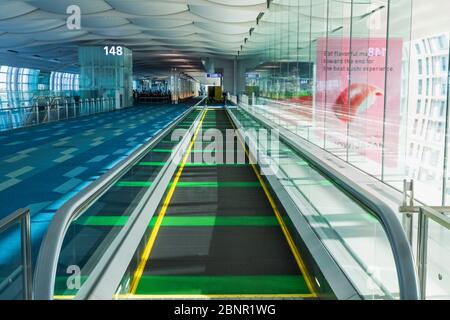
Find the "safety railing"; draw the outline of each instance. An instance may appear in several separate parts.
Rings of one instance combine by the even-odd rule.
[[[0,131],[4,131],[46,123],[74,118],[106,112],[115,110],[115,98],[92,98],[90,99],[83,99],[77,100],[73,99],[49,101],[43,102],[36,101],[30,106],[26,106],[18,108],[8,108],[0,109]]]
[[[0,299],[20,299],[20,295],[25,300],[32,300],[32,277],[31,242],[30,219],[30,213],[29,209],[20,209],[0,221],[0,238],[2,245],[7,246],[20,247],[20,256],[16,259],[0,262]],[[1,248],[0,252],[5,252],[6,248]]]
[[[415,205],[414,200],[414,182],[404,180],[404,203],[399,209],[404,215],[404,227],[408,235],[411,246],[416,249],[415,253],[421,299],[450,299],[450,206],[433,206]]]

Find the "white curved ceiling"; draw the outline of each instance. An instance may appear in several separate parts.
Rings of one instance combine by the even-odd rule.
[[[25,64],[31,67],[72,71],[77,69],[77,45],[103,46],[108,45],[121,45],[129,47],[134,53],[135,71],[144,74],[153,70],[168,70],[172,67],[178,67],[188,73],[195,73],[204,70],[200,59],[207,57],[233,58],[248,35],[249,29],[255,25],[258,14],[266,9],[266,0],[0,0],[0,63],[15,65]],[[72,5],[78,5],[81,10],[81,30],[69,30],[66,25],[67,16],[66,9]]]
[[[192,75],[203,71],[202,58],[214,57],[223,58],[233,58],[244,44],[241,56],[253,56],[267,50],[267,40],[276,36],[276,41],[286,37],[298,37],[298,45],[302,47],[307,46],[310,40],[310,30],[315,38],[323,36],[326,32],[326,17],[330,17],[331,29],[345,24],[351,13],[357,17],[372,11],[374,6],[384,6],[388,0],[357,0],[351,12],[348,0],[273,0],[271,9],[267,12],[265,0],[0,0],[0,64],[6,64],[56,70],[77,71],[77,45],[103,46],[110,45],[123,45],[133,50],[134,56],[135,73],[145,75],[155,71],[164,72],[175,66]],[[68,15],[66,11],[69,5],[78,5],[81,10],[81,30],[68,30],[66,23]],[[425,11],[428,2],[439,1],[448,3],[448,0],[414,0],[415,12]],[[262,12],[266,12],[260,24],[256,27],[256,17]],[[253,34],[249,36],[250,28],[255,28]],[[331,3],[328,11],[325,3]]]

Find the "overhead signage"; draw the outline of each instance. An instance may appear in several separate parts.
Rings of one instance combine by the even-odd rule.
[[[220,73],[208,73],[207,76],[209,78],[222,78],[222,74]]]
[[[258,80],[260,78],[260,74],[258,73],[246,73],[246,78],[250,80]]]

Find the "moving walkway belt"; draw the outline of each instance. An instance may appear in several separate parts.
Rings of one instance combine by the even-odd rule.
[[[208,164],[201,162],[195,162],[195,153],[202,152],[209,142],[204,140],[198,148],[203,132],[212,127],[221,131],[224,137],[227,129],[234,129],[224,109],[208,109],[201,120],[201,132],[199,127],[160,205],[159,212],[150,223],[151,233],[131,282],[129,298],[200,297],[205,296],[215,298],[261,297],[282,298],[312,298],[316,296],[309,276],[298,252],[274,202],[255,166],[250,164],[247,156],[245,163],[221,164]],[[142,181],[119,181],[119,185],[131,188],[142,186]],[[141,167],[149,167],[162,165],[156,161],[140,162]],[[164,148],[156,151],[164,152]],[[215,150],[219,153],[225,150]]]
[[[224,109],[211,109],[205,113],[195,108],[161,133],[158,138],[139,149],[98,180],[59,210],[51,225],[38,259],[35,294],[39,298],[110,298],[116,293],[119,298],[125,293],[125,298],[192,297],[234,297],[313,298],[317,296],[301,257],[279,213],[274,201],[256,167],[248,163],[220,164],[211,165],[197,160],[196,155],[202,156],[206,148],[198,144],[204,137],[197,129],[218,129],[223,133],[234,126]],[[399,270],[402,297],[416,297],[414,285],[414,271],[407,257],[399,256],[408,242],[401,240],[401,226],[394,224],[384,212],[386,208],[354,188],[354,184],[330,170],[324,170],[333,180],[342,181],[346,190],[361,197],[369,207],[374,209],[388,230]],[[180,128],[190,128],[179,144],[172,140],[171,133]],[[80,267],[81,289],[70,282],[73,277],[73,266]],[[185,151],[182,161],[171,161],[174,155]],[[145,252],[135,251],[140,240]],[[319,158],[311,163],[321,163]],[[141,238],[148,228],[148,234]],[[112,263],[112,258],[120,263]],[[122,283],[118,286],[122,274]],[[222,154],[224,150],[216,150]]]

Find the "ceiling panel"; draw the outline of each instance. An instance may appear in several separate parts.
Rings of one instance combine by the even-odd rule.
[[[12,1],[0,0],[0,55],[13,62],[26,61],[41,66],[46,58],[49,66],[73,69],[77,64],[77,46],[86,45],[102,46],[107,45],[124,45],[134,51],[134,64],[140,68],[140,73],[156,69],[170,70],[172,66],[202,72],[201,58],[212,57],[233,58],[236,54],[252,26],[256,24],[256,16],[266,8],[266,0],[16,0]],[[78,5],[81,11],[81,30],[70,30],[65,23],[68,17],[67,8],[72,5]]]

